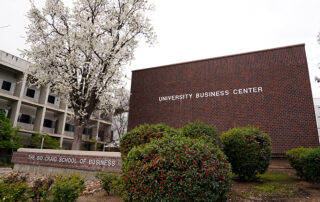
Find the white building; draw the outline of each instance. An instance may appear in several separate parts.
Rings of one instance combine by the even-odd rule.
[[[320,98],[315,98],[313,99],[314,101],[315,112],[316,118],[317,126],[319,138],[319,143],[320,141]]]
[[[27,77],[26,70],[29,67],[30,63],[20,58],[0,50],[0,109],[5,111],[7,115],[12,121],[13,126],[20,126],[20,133],[30,138],[33,132],[45,132],[50,136],[59,139],[61,147],[65,149],[71,149],[74,128],[73,126],[72,109],[66,104],[62,102],[58,96],[51,94],[49,89],[46,87],[41,87],[40,89],[27,85],[26,82]],[[108,143],[112,139],[111,134],[111,119],[105,116],[99,112],[95,112],[92,117],[89,124],[83,131],[83,140],[93,139],[97,142],[89,144],[90,141],[83,142],[83,149],[89,149],[94,150],[97,143],[104,144]]]

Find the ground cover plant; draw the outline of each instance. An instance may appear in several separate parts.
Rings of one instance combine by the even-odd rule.
[[[178,132],[173,128],[164,124],[160,123],[161,124],[147,124],[141,125],[124,134],[120,141],[120,150],[122,157],[126,157],[129,152],[134,146],[138,146],[142,144],[145,144],[151,141],[152,137],[158,139],[162,137],[166,134],[170,135],[174,135]]]
[[[217,147],[208,142],[201,140],[195,141],[189,137],[169,136],[167,135],[160,139],[153,139],[150,143],[133,148],[123,162],[122,168],[123,176],[124,199],[130,201],[175,201],[180,200],[195,201],[199,200],[206,201],[222,201],[226,200],[231,187],[231,168],[229,163],[227,162],[226,157]]]
[[[267,169],[269,165],[269,161],[271,156],[271,140],[269,136],[257,128],[251,126],[231,129],[226,132],[222,133],[221,137],[223,144],[223,150],[227,156],[228,161],[232,164],[232,171],[237,174],[240,180],[255,180],[258,174],[264,173]]]

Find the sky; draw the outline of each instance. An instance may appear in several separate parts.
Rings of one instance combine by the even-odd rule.
[[[320,45],[317,41],[320,30],[320,0],[209,0],[148,0],[155,5],[155,10],[148,14],[152,21],[157,36],[157,43],[151,47],[142,41],[135,52],[135,59],[125,69],[130,78],[132,70],[146,68],[182,62],[260,50],[304,43],[306,46],[306,50],[311,84],[314,98],[320,98],[320,84],[315,82],[315,76],[320,77]],[[28,48],[25,42],[26,37],[25,28],[28,24],[26,14],[30,7],[28,0],[1,0],[0,15],[0,49],[20,57],[20,49]],[[35,0],[36,5],[42,7],[44,0]],[[65,5],[72,6],[72,0],[65,0]],[[130,81],[126,87],[130,89]]]

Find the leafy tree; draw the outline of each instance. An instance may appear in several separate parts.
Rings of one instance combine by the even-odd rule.
[[[34,133],[33,132],[31,140],[31,144],[37,148],[41,148],[42,138],[44,138],[43,147],[43,149],[60,149],[59,142],[59,141],[54,138],[49,136],[48,134]]]
[[[152,44],[155,38],[155,35],[149,19],[144,14],[154,8],[145,0],[78,0],[74,2],[73,9],[66,8],[61,0],[47,0],[45,6],[41,11],[32,3],[31,8],[27,15],[31,23],[27,29],[27,42],[31,45],[29,49],[23,51],[24,55],[34,64],[30,69],[29,74],[35,78],[29,80],[30,84],[38,86],[48,85],[53,92],[58,94],[67,99],[74,110],[75,125],[74,138],[72,149],[79,150],[81,142],[83,128],[88,122],[92,114],[96,110],[104,110],[111,115],[115,105],[115,90],[122,85],[122,74],[121,67],[132,60],[134,51],[138,44],[139,40],[143,37],[147,43]]]
[[[11,120],[7,118],[5,112],[1,110],[0,111],[0,150],[5,151],[12,149],[17,149],[23,146],[17,142],[22,139],[22,136],[18,135],[18,133],[19,129],[15,127],[12,127],[11,122]]]

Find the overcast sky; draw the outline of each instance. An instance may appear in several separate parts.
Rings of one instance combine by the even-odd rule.
[[[320,76],[319,66],[320,60],[320,46],[317,42],[317,36],[320,31],[320,0],[215,0],[151,0],[157,9],[149,15],[152,20],[155,30],[158,36],[158,43],[151,47],[141,43],[135,54],[135,60],[127,67],[128,73],[132,70],[194,60],[253,51],[290,45],[305,43],[313,94],[314,98],[320,98],[320,85],[313,80],[316,75]],[[19,49],[25,49],[25,31],[28,21],[25,15],[30,7],[28,0],[1,0],[0,15],[0,50],[19,56]],[[44,0],[35,0],[40,7]],[[72,0],[65,0],[67,5],[72,5]]]

